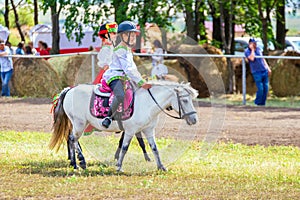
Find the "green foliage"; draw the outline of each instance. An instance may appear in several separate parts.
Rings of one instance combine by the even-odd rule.
[[[103,16],[105,16],[105,12],[109,12],[110,10],[105,3],[104,5],[102,0],[97,0],[91,1],[85,0],[83,1],[79,1],[69,4],[69,9],[65,10],[66,18],[65,24],[64,24],[67,37],[72,38],[72,34],[75,29],[75,39],[79,44],[81,43],[81,39],[84,37],[83,28],[82,26],[85,25],[91,26],[95,30],[94,35],[96,36],[98,32],[100,27],[98,23],[100,19],[101,21]]]
[[[24,25],[29,26],[33,26],[34,24],[33,15],[33,11],[31,6],[29,5],[25,5],[27,6],[19,7],[18,6],[19,22],[22,27]],[[15,28],[16,26],[14,13],[11,11],[9,14],[9,24],[10,28]],[[0,19],[0,24],[4,26],[5,26],[4,17],[5,16],[1,14]],[[1,13],[4,13],[4,10],[2,10]]]

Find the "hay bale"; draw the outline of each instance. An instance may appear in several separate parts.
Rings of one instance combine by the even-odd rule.
[[[238,93],[242,93],[242,59],[238,58],[233,58],[232,61],[233,66],[235,70],[236,84],[236,92]],[[252,95],[256,93],[257,89],[252,74],[250,70],[250,67],[248,62],[246,62],[246,93]]]
[[[64,62],[70,57],[64,56],[62,57],[52,57],[49,59],[48,60],[48,61],[57,72],[60,77],[62,77],[63,70],[64,64]]]
[[[274,94],[279,97],[294,96],[300,95],[300,60],[283,59],[279,59],[274,67],[273,66],[271,77],[271,84],[273,91]],[[300,54],[296,52],[287,52],[282,54],[282,56],[300,56]]]
[[[227,63],[225,58],[191,57],[187,58],[177,58],[181,66],[186,72],[188,76],[188,80],[190,81],[192,86],[199,91],[199,97],[209,97],[211,94],[211,92],[216,93],[224,93],[224,85],[226,85],[227,78],[228,74],[226,68],[227,70]],[[196,45],[183,44],[178,47],[174,47],[177,48],[172,50],[176,53],[187,54],[217,54],[222,55],[221,51],[214,47],[209,45],[204,45],[202,46]],[[222,79],[221,81],[220,76]]]
[[[89,55],[74,55],[76,56],[71,56],[67,58],[63,64],[62,70],[62,74],[61,78],[62,80],[62,84],[64,87],[68,86],[72,86],[83,83],[91,83],[92,81],[92,71],[91,56]],[[100,69],[99,68],[96,64],[96,61],[95,64],[95,75],[97,75]]]
[[[183,68],[178,60],[179,59],[173,59],[169,60],[165,60],[164,63],[168,68],[169,77],[168,75],[166,78],[166,80],[170,80],[176,82],[176,80],[180,82],[184,81],[187,82],[188,80],[188,76],[187,71]],[[174,76],[176,77],[173,77]]]
[[[12,78],[12,83],[15,95],[19,96],[42,97],[50,97],[61,90],[61,83],[58,74],[46,60],[42,59],[19,58],[15,61],[14,66],[14,72]]]

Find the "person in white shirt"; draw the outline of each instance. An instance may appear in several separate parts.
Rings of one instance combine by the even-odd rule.
[[[8,46],[5,46],[5,42],[4,41],[0,39],[0,60],[1,72],[2,90],[1,96],[10,96],[10,93],[9,82],[12,76],[13,72],[13,67],[12,58],[6,56],[11,55],[11,52]]]
[[[101,80],[104,73],[109,67],[112,61],[112,56],[116,38],[118,26],[116,22],[111,22],[113,23],[106,23],[102,25],[101,24],[100,30],[98,34],[102,41],[102,45],[101,49],[97,55],[98,62],[97,63],[100,68],[101,68],[98,75],[97,76],[93,83],[94,84],[102,83],[101,82]]]
[[[164,76],[168,74],[168,68],[163,64],[163,60],[164,60],[163,56],[152,55],[152,64],[151,77],[155,79],[164,79]],[[153,54],[163,54],[164,52],[161,44],[159,40],[155,40],[153,44],[154,46],[154,50]]]
[[[113,90],[114,94],[114,98],[111,105],[108,113],[108,117],[103,120],[102,125],[107,128],[110,126],[114,113],[116,112],[120,103],[123,103],[125,95],[124,86],[124,81],[129,79],[136,83],[140,87],[147,89],[151,88],[151,84],[146,83],[146,82],[138,71],[136,65],[133,60],[133,55],[131,49],[135,45],[136,39],[136,32],[139,32],[136,27],[134,23],[130,21],[125,21],[120,23],[118,27],[118,36],[121,42],[118,45],[113,51],[112,62],[109,68],[103,75],[103,77],[109,87]]]

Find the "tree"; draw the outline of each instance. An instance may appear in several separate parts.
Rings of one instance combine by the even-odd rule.
[[[70,4],[70,0],[41,0],[41,6],[43,10],[44,14],[49,10],[50,10],[51,15],[52,27],[52,47],[50,53],[53,54],[59,54],[60,50],[60,44],[59,46],[60,38],[60,34],[59,29],[60,31],[59,22],[59,16],[64,6],[66,6]]]
[[[159,27],[160,27],[162,35],[163,47],[165,49],[167,49],[166,42],[166,34],[165,29],[166,29],[172,26],[170,22],[170,11],[173,7],[173,6],[170,2],[164,1],[154,0],[150,1],[140,0],[141,1],[137,1],[135,5],[131,8],[128,15],[135,19],[136,18],[138,19],[138,23],[140,27],[141,33],[137,38],[137,48],[136,46],[137,52],[140,52],[141,46],[141,38],[146,35],[145,34],[144,30],[146,22],[150,23],[154,23]]]
[[[216,1],[208,1],[208,2],[210,9],[210,13],[212,17],[213,28],[212,37],[212,45],[213,45],[219,48],[223,48],[222,44],[221,27],[221,22],[219,8],[218,3],[217,5]]]
[[[10,11],[9,4],[9,0],[5,0],[5,9],[4,16],[5,26],[9,29],[10,28],[9,23],[9,9]]]
[[[122,21],[129,20],[131,16],[126,14],[128,10],[128,5],[129,7],[130,0],[121,0],[123,1],[117,0],[113,0],[112,3],[113,6],[115,11],[114,13],[115,15],[115,20],[118,24],[122,22]]]
[[[285,38],[286,34],[285,17],[285,0],[279,0],[279,1],[276,8],[276,44],[275,42],[277,50],[278,49],[282,49],[282,51],[285,47]]]
[[[189,0],[184,2],[180,1],[176,1],[176,4],[177,8],[183,11],[185,15],[185,19],[186,25],[187,36],[193,40],[188,40],[186,41],[194,41],[198,42],[200,38],[200,40],[205,40],[207,39],[206,34],[204,20],[205,22],[205,17],[204,12],[206,8],[204,1],[198,0]]]
[[[34,25],[37,25],[39,23],[38,20],[38,0],[34,0],[33,2],[34,6]]]
[[[19,16],[17,10],[17,6],[15,5],[13,0],[11,0],[11,4],[14,12],[15,19],[15,23],[21,38],[21,41],[25,41],[25,37],[21,29],[21,26],[19,22]],[[19,4],[21,3],[20,1]]]
[[[234,33],[235,33],[234,29],[233,18],[234,12],[233,5],[234,5],[232,0],[228,1],[219,0],[220,16],[221,32],[221,36],[222,40],[224,51],[225,49],[225,54],[232,54],[232,46],[234,38]],[[228,79],[228,92],[232,94],[235,90],[235,76],[232,63],[231,58],[227,57],[226,59],[227,61],[227,65],[229,74]]]

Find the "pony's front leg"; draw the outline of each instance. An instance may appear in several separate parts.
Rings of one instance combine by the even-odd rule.
[[[119,155],[121,150],[124,138],[124,136],[125,132],[123,131],[120,139],[119,142],[117,150],[116,150],[114,158],[117,160],[119,159]]]
[[[122,171],[122,164],[124,157],[127,152],[129,146],[132,139],[133,135],[129,135],[125,134],[123,142],[121,151],[119,157],[118,161],[116,167],[117,165],[117,171],[120,172]]]
[[[166,171],[166,169],[163,165],[161,161],[157,147],[154,136],[153,135],[148,137],[147,138],[148,142],[150,146],[155,157],[155,158],[157,165],[158,170]]]

